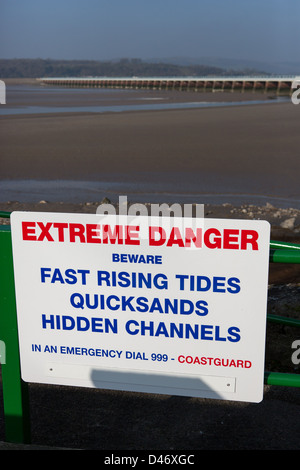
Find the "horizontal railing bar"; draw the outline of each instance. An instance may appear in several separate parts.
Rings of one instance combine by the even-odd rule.
[[[1,211],[0,212],[0,217],[3,218],[10,218],[11,212]]]
[[[270,249],[270,255],[269,257],[270,263],[282,263],[295,264],[299,264],[300,262],[300,251],[289,249]]]
[[[300,387],[300,375],[298,374],[274,372],[265,371],[264,376],[264,383],[267,385],[275,385],[293,387]]]
[[[298,244],[287,242],[277,241],[271,240],[270,243],[270,248],[273,249],[284,249],[299,250],[300,252],[300,244]]]
[[[286,325],[300,327],[300,320],[295,319],[286,317],[269,314],[268,313],[267,318],[270,322],[284,324]]]

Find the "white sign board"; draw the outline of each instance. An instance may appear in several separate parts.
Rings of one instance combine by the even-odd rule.
[[[253,402],[261,402],[263,395],[265,342],[270,225],[265,221],[127,216],[24,212],[13,212],[11,223],[22,380],[30,382],[69,385]]]

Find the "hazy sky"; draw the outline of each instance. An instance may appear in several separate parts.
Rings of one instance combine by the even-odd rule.
[[[0,0],[0,58],[27,58],[84,59],[103,60],[123,57],[148,59],[179,56],[192,57],[203,57],[207,56],[269,61],[299,61],[300,29],[300,0],[95,0]]]

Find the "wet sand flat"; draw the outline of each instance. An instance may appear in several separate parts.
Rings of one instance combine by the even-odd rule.
[[[1,148],[0,174],[2,179],[80,180],[113,182],[118,181],[175,185],[182,191],[211,192],[229,192],[274,195],[300,199],[299,179],[300,161],[299,157],[300,141],[299,127],[300,119],[300,108],[288,102],[256,105],[215,108],[148,111],[96,114],[58,114],[2,117],[0,130]]]

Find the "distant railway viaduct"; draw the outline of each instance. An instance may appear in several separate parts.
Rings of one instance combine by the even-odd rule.
[[[300,87],[300,76],[296,76],[250,77],[246,77],[194,77],[190,78],[182,77],[122,77],[118,78],[104,77],[92,77],[78,78],[74,77],[68,78],[45,78],[37,79],[42,83],[48,85],[71,87],[115,88],[128,89],[147,89],[190,91],[209,92],[220,92],[224,91],[235,92],[235,91],[242,92],[250,91],[255,92],[272,92],[278,94],[291,94],[297,81]]]

